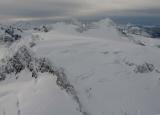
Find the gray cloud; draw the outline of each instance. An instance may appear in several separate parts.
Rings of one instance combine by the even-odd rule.
[[[151,8],[145,9],[147,8],[143,9],[144,8],[140,9],[130,9],[120,10],[116,10],[110,11],[109,15],[112,16],[160,16],[160,8]],[[105,15],[104,11],[101,15]]]
[[[62,17],[92,17],[90,18],[98,17],[118,15],[130,15],[135,16],[139,15],[148,16],[160,16],[160,1],[158,0],[107,0],[4,0],[0,0],[0,20],[7,18],[7,19],[24,18],[35,18]]]
[[[63,14],[67,12],[73,10],[74,12],[74,10],[79,8],[80,6],[79,4],[69,3],[66,4],[62,3],[63,4],[59,3],[58,4],[56,3],[51,3],[47,4],[46,2],[46,4],[42,3],[28,4],[24,4],[26,5],[21,4],[17,3],[19,4],[14,4],[10,6],[11,5],[5,6],[1,6],[0,9],[1,11],[0,12],[4,14],[8,14],[11,15],[9,14],[22,15],[24,12],[24,15],[28,15],[32,14],[30,15],[33,16],[32,13],[36,16],[37,14],[35,13],[39,13],[38,14],[39,17],[39,14],[46,15],[48,15],[44,13],[48,13],[51,14],[52,12],[53,16],[55,12],[56,14],[54,15],[60,14],[58,13]],[[27,13],[28,11],[28,14]]]
[[[36,0],[30,1],[31,0],[22,2],[18,0],[13,3],[8,3],[4,5],[5,4],[0,4],[0,14],[1,18],[3,15],[4,17],[7,16],[18,18],[37,18],[52,17],[61,16],[59,17],[71,16],[75,15],[79,10],[83,8],[86,4],[85,4],[78,2],[71,2],[59,1],[61,2],[53,1],[40,1]]]

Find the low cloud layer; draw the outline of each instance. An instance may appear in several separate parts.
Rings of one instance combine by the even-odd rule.
[[[0,20],[11,19],[30,19],[51,18],[61,18],[82,17],[87,17],[91,16],[92,18],[97,16],[124,15],[129,15],[156,16],[160,16],[160,1],[158,0],[107,0],[4,0],[0,0]]]

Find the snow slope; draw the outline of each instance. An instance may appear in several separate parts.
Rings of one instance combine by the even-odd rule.
[[[36,56],[41,57],[45,56],[52,62],[54,66],[63,68],[70,82],[74,87],[77,93],[83,112],[80,112],[77,102],[56,84],[56,77],[51,77],[49,73],[41,74],[35,81],[28,72],[24,70],[19,76],[20,76],[18,80],[8,80],[0,82],[0,115],[156,115],[160,114],[160,71],[160,49],[156,46],[160,45],[160,41],[156,39],[147,38],[137,35],[124,36],[116,29],[116,25],[110,20],[106,19],[99,22],[94,23],[94,28],[90,29],[81,33],[76,31],[77,25],[70,25],[63,23],[59,23],[52,25],[54,29],[47,33],[33,31],[21,41],[13,45],[11,49],[23,44],[28,45],[28,38],[37,39],[36,44],[32,49],[35,53]]]
[[[48,74],[43,74],[41,75],[40,75],[38,80],[37,81],[33,80],[29,81],[17,81],[13,83],[10,83],[6,85],[2,85],[0,89],[1,93],[0,108],[1,108],[0,115],[46,115],[44,114],[51,115],[55,114],[57,115],[61,115],[65,114],[72,115],[79,115],[81,114],[77,111],[76,110],[76,103],[63,91],[57,86],[54,79]],[[25,73],[24,75],[27,77]]]

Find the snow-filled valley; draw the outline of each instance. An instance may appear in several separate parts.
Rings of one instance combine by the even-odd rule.
[[[15,30],[15,34],[6,37],[6,31],[1,26],[0,57],[0,115],[160,115],[160,60],[160,40],[147,37],[144,34],[140,35],[129,33],[125,33],[119,29],[117,25],[109,19],[105,19],[91,24],[83,24],[79,22],[70,23],[70,24],[62,22],[50,24],[48,28],[44,26],[41,27],[24,29],[15,25],[18,29]],[[20,34],[22,36],[16,36]]]

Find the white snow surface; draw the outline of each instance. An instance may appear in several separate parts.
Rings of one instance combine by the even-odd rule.
[[[160,70],[160,49],[156,46],[160,44],[160,40],[136,35],[132,35],[129,37],[125,37],[118,32],[113,22],[107,19],[94,24],[95,28],[80,33],[75,30],[78,26],[61,23],[52,24],[53,30],[47,33],[40,32],[28,31],[28,35],[24,36],[24,39],[12,45],[8,50],[9,53],[16,51],[16,48],[22,45],[27,45],[32,38],[36,39],[36,46],[32,48],[36,56],[40,57],[44,56],[50,59],[54,66],[64,68],[66,74],[70,82],[74,87],[85,111],[91,115],[156,115],[160,114],[160,73],[156,72],[156,70]],[[78,111],[78,106],[74,99],[63,90],[56,85],[56,77],[46,73],[44,74],[40,74],[37,80],[33,79],[29,73],[25,70],[19,75],[19,79],[2,81],[0,83],[0,115],[84,115]],[[149,63],[154,65],[155,69],[154,71],[146,73],[135,73],[134,70],[137,65],[141,65],[145,63]],[[146,46],[139,45],[138,42],[144,43]],[[134,63],[134,65],[130,66],[126,63]],[[6,48],[4,56],[7,54]],[[4,57],[1,53],[0,58]]]

